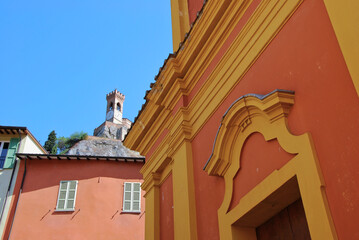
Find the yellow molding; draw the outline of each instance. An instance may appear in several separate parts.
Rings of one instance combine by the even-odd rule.
[[[146,106],[143,110],[141,114],[138,118],[135,123],[132,127],[130,132],[132,133],[128,135],[125,140],[125,145],[128,146],[137,146],[139,141],[140,141],[147,132],[148,129],[151,124],[154,120],[151,116],[155,113],[158,113],[159,111],[160,106],[159,105],[154,103],[155,102],[148,101]],[[134,147],[130,149],[132,149],[136,150],[136,148]],[[131,134],[133,133],[134,135]],[[136,137],[131,137],[134,136]]]
[[[192,129],[189,123],[188,118],[188,112],[184,109],[186,108],[180,108],[172,119],[172,120],[169,126],[170,134],[168,141],[169,145],[172,149],[173,152],[177,151],[178,146],[182,145],[182,141],[189,140],[191,136]]]
[[[167,140],[169,136],[167,134],[162,142],[161,140],[161,142],[152,154],[151,156],[146,159],[146,163],[141,169],[141,174],[145,175],[148,171],[157,172],[161,170],[160,167],[165,160],[165,159],[169,157],[169,156],[168,152],[171,151],[170,147]]]
[[[287,126],[287,116],[293,103],[294,95],[290,92],[275,92],[263,97],[253,96],[245,96],[234,103],[227,112],[222,121],[220,129],[216,138],[213,154],[205,168],[208,174],[222,176],[225,181],[225,194],[222,204],[218,210],[218,217],[220,233],[220,238],[224,240],[239,239],[255,239],[255,228],[259,226],[301,196],[310,233],[312,239],[337,239],[326,198],[324,181],[322,177],[312,140],[308,133],[298,136],[291,135]],[[230,210],[230,206],[233,194],[233,179],[240,170],[241,160],[241,153],[246,140],[255,132],[261,133],[267,142],[276,138],[281,146],[286,152],[297,155],[279,169],[275,170],[248,193],[240,199],[239,203]],[[283,196],[278,198],[278,193]],[[277,199],[272,197],[277,194]],[[297,185],[297,191],[293,182]]]
[[[157,173],[151,173],[149,174],[148,174],[144,177],[144,181],[141,185],[141,187],[146,193],[150,191],[153,187],[158,186],[159,186],[159,182],[161,175]]]
[[[264,96],[251,94],[243,96],[234,102],[226,113],[221,122],[220,129],[216,137],[216,141],[210,161],[206,165],[205,171],[206,171],[211,175],[224,176],[231,164],[228,160],[232,151],[223,151],[222,148],[224,148],[233,142],[248,126],[252,124],[252,118],[261,113],[267,121],[272,122],[276,121],[287,116],[291,107],[294,103],[294,92],[281,90],[276,90]]]
[[[161,144],[163,148],[158,148],[152,155],[150,161],[146,162],[145,166],[140,170],[144,177],[144,181],[141,187],[147,192],[148,190],[151,194],[146,193],[146,208],[150,203],[151,213],[156,214],[156,203],[154,199],[158,198],[156,190],[165,180],[172,173],[173,185],[174,211],[174,229],[175,239],[197,239],[196,216],[193,171],[193,165],[191,144],[186,137],[190,132],[190,128],[184,123],[186,118],[186,113],[182,108],[177,115],[176,120],[171,127],[174,131],[169,133]],[[150,215],[146,220],[146,226],[153,226],[155,221],[157,221],[157,217]],[[157,234],[151,231],[148,233],[150,239]],[[175,146],[172,149],[171,145]],[[147,199],[150,199],[148,204]]]
[[[234,2],[232,4],[239,7],[232,8],[228,8],[228,6],[231,1],[220,1],[212,1],[206,4],[208,10],[203,12],[201,21],[203,24],[199,27],[194,26],[190,38],[187,42],[190,46],[190,48],[182,49],[177,55],[176,59],[169,58],[152,89],[146,97],[148,102],[155,102],[160,105],[164,98],[169,92],[172,93],[166,98],[173,98],[171,107],[177,102],[180,96],[175,92],[169,91],[174,82],[177,78],[181,79],[191,66],[196,66],[201,67],[201,71],[194,69],[191,71],[196,72],[203,73],[224,43],[240,18],[244,13],[247,8],[239,8],[247,5],[253,0],[232,1]],[[137,149],[137,144],[135,144],[129,139],[132,139],[132,131],[137,133],[142,131],[143,128],[142,123],[137,123],[137,120],[130,133],[126,138],[125,143],[126,146],[131,146],[132,149]],[[221,36],[219,42],[216,34],[209,35],[211,34],[221,18],[227,19],[220,22],[222,27],[216,30],[220,32],[224,30],[225,35]],[[229,18],[231,15],[223,14],[224,10],[238,9],[237,16],[234,20]],[[197,74],[196,78],[192,79],[193,76],[189,76],[187,80],[193,87],[199,79],[200,75]],[[211,44],[213,48],[203,47],[205,42],[211,42],[213,38],[217,39]],[[139,117],[145,119],[150,117],[143,111]],[[199,58],[197,57],[199,49],[203,49],[204,53]],[[152,111],[151,118],[157,115]],[[205,62],[205,65],[198,63],[198,61]],[[137,128],[140,130],[134,131],[132,130]],[[188,93],[190,89],[184,90]],[[150,108],[149,104],[146,108]],[[193,63],[195,59],[197,62]]]
[[[264,0],[257,8],[240,33],[236,38],[219,63],[208,78],[206,82],[192,100],[189,106],[190,121],[193,128],[193,134],[196,135],[206,121],[215,111],[221,103],[231,91],[240,81],[245,74],[261,53],[301,3],[303,0],[291,0],[287,1],[269,0]]]
[[[161,174],[168,163],[173,161],[173,157],[185,141],[189,140],[191,133],[191,129],[186,120],[187,113],[182,107],[177,113],[171,122],[171,125],[168,126],[171,130],[165,137],[153,153],[149,159],[147,159],[146,164],[142,167],[141,172],[144,176],[144,181],[143,185],[147,185],[147,176],[153,173]]]
[[[171,117],[171,113],[169,110],[163,109],[159,115],[158,113],[158,118],[149,125],[150,131],[143,130],[144,134],[142,135],[141,144],[136,150],[140,152],[144,155],[146,155],[158,138],[162,132],[167,126],[170,121]]]
[[[359,70],[358,66],[359,60],[359,29],[358,25],[359,19],[359,1],[347,0],[324,0],[325,5],[326,7],[332,24],[341,49],[350,74],[358,95],[359,95]]]
[[[200,90],[192,100],[187,108],[189,115],[189,124],[193,127],[192,139],[215,110],[240,80],[241,78],[293,13],[303,0],[264,0],[260,4],[245,25],[223,57]],[[189,89],[183,89],[184,84],[188,82],[194,82],[194,84],[199,80],[200,75],[195,78],[187,77],[182,80],[181,87],[177,87],[178,91],[173,91],[167,92],[169,88],[163,91],[155,97],[152,94],[150,102],[155,101],[160,105],[162,100],[166,100],[163,104],[169,103],[171,98],[177,100]],[[139,151],[138,145],[143,145],[140,140],[134,141],[130,141],[130,139],[143,139],[135,134],[142,130],[140,124],[136,122],[125,141],[125,145],[135,150]],[[231,9],[237,14],[239,20],[249,2],[241,1],[232,1]],[[219,2],[211,1],[206,6],[208,10],[203,12],[203,18],[212,9],[219,11]],[[141,114],[140,119],[145,118],[157,118],[162,114],[153,110]],[[195,41],[196,32],[201,25],[199,24],[194,27],[191,40],[189,45]],[[223,44],[229,34],[223,35],[217,46]],[[201,55],[201,58],[192,63],[193,66],[197,66],[197,61],[205,61],[205,55]],[[168,66],[163,73],[166,79],[172,77],[165,75],[172,70]],[[169,66],[177,67],[176,58],[169,62]],[[166,106],[166,109],[172,109],[176,102],[172,101],[170,105]],[[237,22],[231,21],[228,26],[234,27]],[[177,58],[186,52],[187,49],[184,49]],[[159,82],[155,83],[165,86],[165,82]],[[201,71],[198,69],[192,69],[191,72]],[[152,105],[148,104],[145,109],[149,109]],[[229,4],[225,1],[219,1],[223,4]],[[173,85],[175,80],[168,80]],[[158,124],[165,125],[164,123],[156,121]],[[202,48],[211,52],[212,49]],[[182,74],[177,72],[177,77]],[[141,129],[134,132],[133,129]],[[212,53],[208,52],[207,57]],[[146,154],[141,150],[141,154]],[[228,15],[223,15],[224,18]],[[163,97],[167,94],[169,96]],[[181,94],[178,94],[180,90]]]
[[[173,46],[173,50],[176,51],[178,47],[180,42],[183,41],[185,35],[189,30],[190,25],[189,20],[189,15],[188,11],[187,0],[171,0],[171,4],[172,26],[172,32]]]
[[[212,33],[202,47],[198,48],[201,50],[198,54],[196,61],[196,64],[191,64],[190,68],[186,71],[185,80],[186,78],[185,84],[188,94],[192,91],[194,87],[197,82],[192,80],[193,79],[199,80],[215,57],[216,57],[219,51],[245,13],[248,8],[253,1],[253,0],[244,0],[240,1],[233,1],[224,9],[227,11],[223,13],[223,17],[219,19],[218,23],[212,31]],[[180,53],[180,57],[185,56],[185,52]],[[190,46],[194,48],[193,44]],[[217,12],[221,12],[218,9]]]
[[[163,169],[160,180],[159,185],[162,185],[172,173],[173,160],[172,162],[171,160],[170,164],[169,162],[167,166],[166,164],[166,167]]]
[[[176,66],[176,76],[166,73],[171,71],[171,66],[161,73],[164,77],[158,77],[162,80],[161,85],[172,85],[175,78],[182,78],[186,75],[186,80],[183,80],[186,94],[190,92],[219,51],[235,27],[237,23],[243,15],[253,0],[241,0],[239,1],[216,1],[209,3],[207,3],[206,8],[201,17],[200,21],[202,25],[194,26],[188,39],[178,53],[176,59],[172,59],[172,64]],[[168,92],[164,91],[163,94],[169,94],[169,98],[174,98],[174,102],[178,102],[178,98],[175,98],[176,93],[170,91]]]
[[[153,158],[152,161],[147,164],[144,165],[140,171],[141,173],[144,177],[144,181],[142,185],[142,187],[145,191],[149,188],[154,184],[155,178],[152,177],[152,175],[158,175],[160,180],[163,176],[162,174],[166,167],[172,163],[173,159],[169,158],[167,154],[168,149],[164,149],[166,150],[162,152],[163,153],[157,157],[159,158]]]

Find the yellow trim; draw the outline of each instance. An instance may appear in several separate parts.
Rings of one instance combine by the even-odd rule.
[[[170,127],[173,131],[169,133],[157,148],[140,172],[144,175],[144,180],[142,187],[145,191],[150,193],[148,198],[146,192],[146,211],[148,216],[147,208],[151,207],[151,213],[158,214],[156,209],[158,208],[154,199],[158,199],[158,194],[156,189],[163,183],[168,176],[172,173],[173,182],[174,226],[174,235],[175,239],[197,239],[196,215],[193,172],[191,143],[189,142],[188,137],[191,131],[190,127],[186,124],[187,112],[180,108],[179,114],[177,114],[175,120]],[[146,217],[146,224],[149,226],[155,226],[155,221],[159,221],[156,216]],[[158,233],[151,230],[148,234],[150,239]]]
[[[171,0],[171,5],[172,25],[172,29],[173,49],[174,53],[178,48],[179,44],[183,41],[185,35],[189,30],[190,26],[187,0]]]
[[[193,27],[189,36],[175,58],[170,58],[160,73],[156,82],[146,97],[147,103],[133,126],[124,143],[127,147],[139,151],[143,156],[148,153],[164,130],[168,129],[168,133],[147,160],[141,171],[144,177],[144,182],[142,186],[145,191],[152,191],[150,186],[157,186],[153,177],[158,176],[159,181],[164,180],[171,171],[173,175],[175,239],[196,239],[196,214],[194,201],[194,188],[191,149],[188,145],[223,101],[245,74],[301,3],[303,0],[262,0],[222,58],[188,106],[181,107],[173,116],[172,111],[182,96],[186,97],[193,89],[225,43],[241,19],[253,0],[242,0],[234,1],[220,0],[207,2],[202,14]],[[157,217],[150,214],[157,214],[154,209],[150,213],[146,211],[146,226],[156,226]],[[151,193],[149,202],[146,197],[146,208],[156,209],[155,200],[159,196]],[[181,185],[185,184],[187,190],[183,196],[175,190]],[[148,229],[151,240],[156,236],[157,232]],[[183,229],[176,224],[185,222]]]
[[[359,29],[358,25],[359,19],[359,1],[347,0],[324,0],[325,5],[326,7],[337,38],[345,60],[353,82],[356,89],[358,96],[359,94],[359,70],[358,66],[359,60]]]
[[[211,175],[223,176],[225,180],[225,195],[221,206],[218,210],[218,214],[220,233],[220,238],[225,240],[236,239],[255,239],[255,228],[267,220],[286,206],[301,196],[310,232],[312,239],[337,239],[327,203],[324,184],[312,141],[308,133],[298,136],[291,135],[287,126],[287,116],[291,107],[294,103],[294,93],[277,91],[267,96],[262,100],[255,96],[246,96],[240,99],[231,106],[222,120],[220,129],[218,133],[212,155],[205,169]],[[274,171],[242,198],[236,207],[229,209],[233,193],[233,180],[240,168],[242,149],[247,138],[254,132],[262,133],[266,141],[277,139],[281,147],[289,153],[297,155],[279,169]],[[282,187],[286,189],[278,192],[284,196],[279,198],[273,203],[273,193]],[[297,179],[300,192],[293,190],[293,183]],[[272,201],[267,201],[270,197]]]
[[[166,128],[173,132],[169,125],[175,126],[170,122],[176,122],[178,111],[174,117],[170,113],[182,95],[186,95],[190,92],[201,77],[200,73],[206,69],[215,56],[213,52],[219,51],[231,32],[227,31],[222,32],[219,36],[215,34],[210,36],[208,41],[199,46],[202,40],[196,38],[209,38],[202,33],[210,29],[221,32],[226,27],[233,29],[252,1],[232,1],[230,6],[227,1],[212,1],[208,2],[200,20],[194,27],[191,33],[190,41],[186,42],[184,50],[179,53],[175,59],[170,59],[147,97],[147,105],[138,118],[125,140],[125,145],[145,155],[153,145],[158,136]],[[302,0],[279,1],[275,0],[263,0],[252,15],[202,87],[186,108],[188,125],[193,127],[188,139],[193,138],[230,92],[236,86],[247,71],[300,4]],[[215,16],[220,13],[224,15],[219,22],[225,24],[215,29],[209,26],[211,22],[216,20]],[[228,17],[236,16],[236,21],[232,21]],[[211,41],[215,41],[216,45],[212,48],[207,45],[212,46]],[[201,50],[199,54],[194,51],[194,47]],[[223,13],[223,6],[228,7],[225,13]],[[213,13],[212,18],[207,13]],[[179,77],[185,74],[184,78]],[[201,25],[204,29],[200,29]],[[205,19],[205,22],[200,22]]]

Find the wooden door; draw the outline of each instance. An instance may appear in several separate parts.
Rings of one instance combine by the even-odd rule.
[[[311,239],[307,223],[303,206],[301,199],[299,199],[284,209],[276,215],[263,224],[256,228],[257,239],[260,240],[306,240]]]

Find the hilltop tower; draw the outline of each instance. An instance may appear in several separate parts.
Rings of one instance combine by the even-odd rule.
[[[125,96],[116,89],[115,90],[106,95],[107,104],[106,117],[106,121],[112,122],[118,124],[122,124],[123,107],[123,103],[125,99]]]
[[[123,104],[125,99],[125,95],[124,95],[115,89],[115,90],[107,94],[106,97],[107,102],[106,109],[106,115],[105,122],[98,127],[94,130],[94,136],[107,138],[114,139],[118,139],[122,141],[127,133],[128,129],[130,128],[132,123],[129,119],[123,118]]]

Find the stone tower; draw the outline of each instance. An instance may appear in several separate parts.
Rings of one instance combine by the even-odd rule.
[[[125,96],[116,89],[115,90],[106,95],[107,104],[106,117],[106,121],[112,122],[116,124],[122,124],[123,107],[123,103],[125,99]]]
[[[132,123],[129,119],[123,118],[123,104],[125,99],[124,95],[115,89],[115,90],[106,95],[107,104],[106,111],[106,117],[105,122],[98,127],[94,130],[94,136],[107,138],[114,139],[118,139],[122,141],[127,133],[129,128],[130,128]]]

